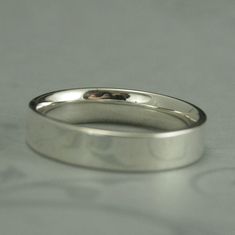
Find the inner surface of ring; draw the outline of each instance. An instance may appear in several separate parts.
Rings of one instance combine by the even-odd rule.
[[[91,123],[118,124],[131,125],[156,130],[165,131],[180,130],[199,125],[202,120],[202,114],[197,108],[190,104],[173,98],[156,94],[117,89],[77,89],[73,90],[61,91],[38,97],[30,103],[31,108],[40,113],[47,116],[60,121],[76,125],[82,125]]]

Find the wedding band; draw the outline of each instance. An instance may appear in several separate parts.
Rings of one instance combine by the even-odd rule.
[[[82,88],[78,89],[63,90],[47,93],[33,99],[29,104],[26,140],[29,146],[37,152],[43,155],[63,162],[81,166],[112,170],[127,171],[141,171],[162,170],[182,167],[190,164],[196,161],[203,155],[204,145],[204,128],[206,120],[206,114],[198,107],[185,101],[159,94],[141,91],[133,90],[110,88]],[[145,131],[129,130],[112,130],[105,128],[92,127],[88,125],[92,123],[117,124],[123,124],[145,128]]]

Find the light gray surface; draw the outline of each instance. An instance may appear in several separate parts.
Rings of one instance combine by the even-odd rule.
[[[205,235],[235,235],[235,149],[234,144],[235,134],[235,111],[234,107],[235,95],[234,61],[235,57],[235,1],[210,0],[188,1],[172,0],[150,1],[128,0],[38,1],[2,0],[0,6],[0,131],[0,234],[6,235],[69,234],[113,234]],[[68,166],[38,156],[25,146],[25,114],[27,102],[35,96],[45,92],[58,89],[83,86],[102,86],[140,89],[167,94],[188,100],[198,105],[206,111],[209,118],[207,130],[207,149],[204,159],[190,167],[174,171],[146,174],[122,174],[90,170]]]

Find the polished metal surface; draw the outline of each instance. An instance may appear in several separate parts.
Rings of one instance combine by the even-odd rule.
[[[158,94],[141,91],[111,88],[83,88],[81,89],[75,89],[56,91],[39,96],[32,100],[29,105],[30,109],[28,117],[27,128],[27,142],[29,146],[37,152],[41,154],[57,160],[72,164],[89,167],[113,170],[128,171],[138,171],[161,170],[176,168],[188,165],[196,161],[203,155],[204,143],[204,135],[203,131],[206,120],[206,115],[201,109],[187,102],[171,97]],[[91,127],[86,125],[91,123],[115,124],[119,124],[145,128],[146,131],[111,130],[104,128]]]

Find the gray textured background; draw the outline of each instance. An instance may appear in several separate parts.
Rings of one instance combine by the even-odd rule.
[[[235,235],[235,123],[235,111],[234,107],[235,95],[234,61],[235,57],[235,1],[231,0],[115,0],[69,0],[65,1],[43,0],[0,0],[0,7],[0,188],[0,235],[78,234],[85,235],[95,234],[104,235],[116,234],[135,235]],[[67,166],[41,157],[30,151],[25,145],[25,116],[28,100],[42,93],[57,89],[84,86],[104,86],[132,88],[164,93],[191,101],[205,110],[209,117],[207,132],[207,149],[204,159],[190,167],[174,171],[146,174],[122,174],[97,171]]]

